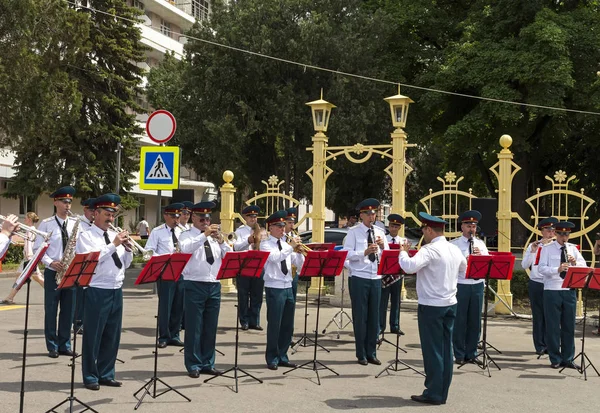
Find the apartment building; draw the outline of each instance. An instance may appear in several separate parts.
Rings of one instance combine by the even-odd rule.
[[[180,59],[183,55],[183,49],[186,39],[183,33],[193,25],[195,21],[208,18],[211,4],[205,0],[127,0],[128,4],[140,9],[143,23],[139,25],[143,42],[149,49],[146,54],[146,61],[138,64],[147,71],[159,63],[167,52],[172,52]],[[128,211],[125,215],[125,229],[132,228],[143,216],[153,226],[161,219],[157,191],[143,190],[137,184],[139,178],[136,173],[130,194],[134,195],[141,205],[135,210]],[[0,214],[5,216],[11,213],[18,213],[22,218],[27,211],[34,211],[42,218],[53,214],[53,201],[44,193],[35,200],[24,197],[17,199],[0,198]],[[216,195],[216,189],[213,183],[203,181],[192,171],[182,167],[180,173],[180,189],[194,189],[194,201],[213,199]],[[14,153],[7,151],[0,151],[0,194],[8,188],[14,175]],[[142,108],[146,109],[148,113],[138,115],[137,120],[144,129],[147,118],[152,109],[144,96],[138,96],[138,102]],[[161,191],[161,206],[169,203],[173,191]],[[139,139],[139,146],[155,144],[144,133]],[[82,208],[78,200],[74,200],[73,212],[82,213]]]

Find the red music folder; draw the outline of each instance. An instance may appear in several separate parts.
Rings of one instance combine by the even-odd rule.
[[[584,288],[588,277],[593,275],[595,271],[591,268],[587,267],[569,267],[566,275],[563,281],[562,288]],[[592,281],[590,278],[590,285]]]
[[[100,252],[98,251],[92,251],[94,252],[76,254],[64,275],[60,283],[57,287],[57,289],[62,289],[74,287],[77,280],[80,287],[88,287],[97,265]]]
[[[515,257],[511,252],[490,252],[490,255],[469,255],[467,263],[466,279],[485,279],[488,275],[488,269],[490,279],[508,280],[512,279]]]
[[[187,263],[192,256],[192,254],[180,253],[174,253],[172,254],[165,254],[156,256],[152,256],[150,260],[145,265],[135,282],[136,285],[155,282],[160,278],[166,281],[178,281],[181,274]]]
[[[27,265],[19,276],[16,280],[13,286],[16,290],[20,290],[20,289],[24,284],[31,276],[37,267],[49,246],[46,242],[43,242]]]
[[[247,250],[249,251],[233,252],[227,252],[221,263],[217,276],[217,280],[234,278],[238,276],[259,278],[265,265],[270,252],[264,251]]]
[[[337,276],[341,274],[347,254],[347,251],[338,251],[332,250],[330,251],[308,251],[304,263],[300,272],[300,277],[326,277]]]

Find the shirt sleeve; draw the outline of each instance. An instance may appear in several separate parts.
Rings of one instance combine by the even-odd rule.
[[[540,275],[546,276],[550,276],[554,275],[558,273],[558,267],[550,267],[549,258],[550,250],[555,247],[551,246],[547,246],[542,249],[538,266],[538,271]]]
[[[244,236],[240,233],[242,232],[239,227],[235,232],[237,236],[237,240],[234,242],[234,246],[233,247],[235,251],[240,251],[244,249],[249,246],[248,239],[251,234],[250,233],[248,236]]]
[[[260,249],[262,251],[266,251],[270,253],[267,259],[268,262],[275,262],[275,263],[283,261],[290,255],[292,254],[293,250],[290,246],[286,244],[282,244],[282,248],[281,252],[276,244],[266,240],[261,242]]]
[[[48,268],[53,261],[46,253],[46,254],[42,257],[41,262]],[[37,237],[35,240],[34,247],[34,251],[37,251],[41,246],[43,241],[43,237]],[[47,229],[47,225],[45,221],[42,221],[39,226],[38,229],[43,232],[49,232]]]
[[[523,256],[523,258],[521,264],[522,268],[526,270],[531,268],[534,262],[535,254],[533,254],[532,249],[532,245],[534,244],[530,244],[526,250]]]
[[[574,253],[575,253],[574,257],[576,260],[576,266],[581,267],[587,267],[587,264],[585,260],[578,249],[575,247],[573,247]]]
[[[406,251],[402,250],[400,253],[399,262],[401,268],[408,274],[415,274],[421,269],[428,265],[431,260],[431,254],[428,248],[422,247],[413,257],[409,257],[409,255]],[[465,261],[465,269],[466,267],[466,261],[463,256],[463,260]]]
[[[158,232],[159,231],[155,230],[150,233],[150,234],[146,243],[145,248],[147,250],[151,250],[155,253],[157,252],[158,246]]]
[[[359,251],[361,252],[355,250],[356,246],[356,238],[355,231],[353,231],[348,233],[344,240],[342,250],[346,251],[348,252],[347,257],[347,261],[362,261],[364,258],[364,251]]]
[[[179,244],[181,252],[186,253],[192,253],[202,247],[207,239],[206,234],[202,233],[195,235],[190,230],[182,233],[179,240]]]

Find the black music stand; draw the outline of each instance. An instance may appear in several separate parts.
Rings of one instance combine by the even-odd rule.
[[[305,285],[306,288],[305,301],[304,332],[300,339],[291,345],[293,355],[297,352],[297,347],[306,347],[314,345],[314,340],[308,336],[307,332],[308,308],[308,294],[310,283],[310,277],[304,277]],[[305,245],[312,251],[329,251],[334,250],[336,244],[332,243],[314,243]],[[331,351],[320,344],[316,344],[321,348],[327,352]],[[342,301],[343,299],[343,291],[342,293]],[[338,339],[339,337],[339,330],[338,332]],[[326,332],[323,330],[323,334]]]
[[[177,281],[190,258],[193,254],[177,253],[168,254],[153,256],[146,264],[134,284],[139,285],[149,283],[155,283],[160,279],[168,281]],[[138,401],[133,410],[137,410],[143,401],[144,397],[148,395],[154,399],[170,391],[173,391],[191,403],[191,400],[180,392],[169,385],[157,376],[158,347],[159,331],[159,322],[160,306],[157,301],[156,330],[155,336],[154,365],[153,376],[139,389],[133,395]],[[157,382],[161,383],[167,388],[157,394]],[[138,399],[137,395],[143,390],[145,391]]]
[[[382,283],[384,278],[388,286],[400,281],[405,273],[401,268],[399,264],[399,258],[400,250],[398,249],[383,250],[380,260],[380,264],[378,270],[378,274],[382,275]],[[389,370],[397,372],[407,370],[411,370],[423,376],[426,375],[398,358],[400,350],[406,353],[408,352],[399,346],[399,340],[401,335],[400,332],[396,333],[396,342],[395,344],[386,339],[384,333],[382,336],[379,345],[383,342],[389,343],[396,348],[395,359],[379,373],[374,378],[378,378],[385,372],[389,374]],[[401,315],[401,299],[399,302],[399,318]],[[403,365],[402,369],[399,365]],[[411,254],[414,255],[415,251]]]
[[[469,255],[466,276],[467,279],[485,279],[484,298],[484,315],[482,345],[482,349],[474,358],[484,357],[482,363],[477,365],[483,370],[487,370],[489,378],[491,375],[489,365],[491,362],[498,370],[502,370],[488,353],[487,332],[488,304],[489,301],[487,291],[490,279],[508,280],[512,279],[512,274],[515,260],[515,256],[509,252],[491,252],[490,255]],[[458,369],[462,368],[466,363],[458,367]]]
[[[347,251],[308,251],[305,261],[299,276],[310,277],[317,277],[321,280],[324,277],[338,276],[342,272],[345,259],[347,255]],[[317,360],[318,334],[318,329],[320,309],[321,288],[318,288],[317,309],[314,345],[314,355],[312,360],[297,366],[283,373],[286,374],[297,369],[309,369],[315,372],[317,376],[318,386],[320,383],[319,370],[326,369],[338,376],[340,375],[332,369],[328,367],[323,363]]]
[[[237,276],[246,277],[260,278],[270,252],[265,251],[247,250],[240,252],[227,252],[221,263],[219,271],[217,275],[217,280],[236,278]],[[204,384],[214,379],[222,377],[233,379],[235,380],[235,392],[238,393],[238,379],[248,377],[262,384],[264,382],[238,366],[239,330],[239,314],[240,310],[237,304],[233,304],[237,309],[236,318],[235,357],[233,366],[222,373],[204,380]],[[226,375],[231,372],[234,373],[230,376]]]
[[[587,311],[587,306],[588,290],[591,289],[600,290],[600,269],[595,269],[584,267],[570,267],[568,270],[562,285],[563,288],[582,288],[584,300],[583,307],[583,319],[582,344],[581,351],[574,357],[574,361],[581,357],[581,362],[580,367],[578,370],[580,374],[584,374],[584,380],[587,381],[587,368],[591,366],[599,377],[600,374],[591,361],[585,352],[585,338]],[[567,367],[564,367],[559,371],[561,372]]]
[[[24,405],[24,398],[25,392],[24,388],[26,364],[28,330],[28,322],[30,298],[30,288],[31,276],[36,269],[41,259],[48,248],[48,244],[44,242],[34,255],[15,282],[13,286],[17,291],[21,289],[24,284],[27,283],[26,304],[25,318],[23,334],[24,338],[23,344],[22,363],[22,371],[20,397],[20,408],[19,412],[23,413]]]
[[[69,289],[75,287],[87,287],[90,283],[98,262],[100,251],[95,252],[76,254],[70,265],[57,288],[57,289]],[[62,402],[48,410],[46,413],[58,413],[56,409],[66,403],[69,403],[69,412],[73,411],[74,401],[86,408],[81,411],[89,411],[99,413],[91,407],[74,396],[74,384],[75,368],[77,331],[74,331],[71,361],[71,380],[70,395]],[[76,294],[74,294],[74,301],[73,306],[76,307]]]

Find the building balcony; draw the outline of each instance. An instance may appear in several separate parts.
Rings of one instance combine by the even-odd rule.
[[[145,11],[149,11],[174,24],[182,28],[182,30],[187,30],[193,26],[195,19],[191,13],[191,5],[193,0],[143,0],[144,7]],[[190,12],[186,12],[189,7]]]
[[[181,59],[183,56],[183,51],[184,45],[182,41],[185,42],[185,36],[179,35],[181,41],[176,40],[166,35],[161,33],[153,28],[143,25],[139,25],[141,32],[141,42],[152,49],[146,53],[148,57],[159,60],[162,60],[163,56],[169,51],[173,52],[176,58]]]

